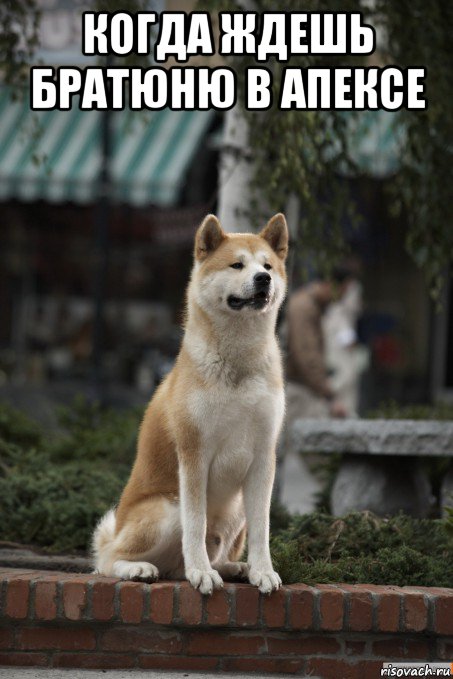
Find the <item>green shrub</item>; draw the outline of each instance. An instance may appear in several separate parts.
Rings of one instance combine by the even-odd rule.
[[[0,515],[8,518],[0,523],[0,539],[35,544],[50,551],[79,550],[87,549],[95,523],[106,510],[118,501],[122,489],[128,477],[133,457],[139,418],[138,412],[119,413],[89,405],[79,398],[71,409],[62,409],[59,414],[60,432],[45,438],[39,427],[31,420],[7,406],[0,406]]]
[[[25,448],[30,447],[40,447],[43,442],[43,432],[38,424],[19,411],[4,403],[0,403],[0,440],[14,443]]]
[[[71,461],[56,466],[46,452],[30,449],[27,453],[11,444],[6,452],[9,462],[3,462],[0,474],[0,514],[6,518],[0,528],[1,539],[39,545],[51,551],[85,550],[89,544],[91,533],[97,520],[118,498],[127,475],[127,468],[109,470]],[[2,446],[0,454],[4,454],[6,449]]]
[[[403,515],[387,519],[381,519],[366,512],[354,513],[340,519],[321,513],[315,513],[293,517],[286,528],[274,534],[271,541],[271,549],[275,566],[286,583],[301,582],[311,583],[344,582],[385,583],[397,585],[453,586],[453,542],[446,520],[416,519]]]
[[[63,431],[50,442],[49,451],[53,459],[57,461],[69,460],[82,461],[94,461],[98,464],[104,461],[110,463],[129,463],[133,459],[141,413],[137,410],[118,412],[111,409],[104,409],[96,404],[91,404],[79,396],[70,408],[60,408],[58,412],[58,421]]]
[[[420,404],[402,405],[393,400],[383,402],[375,409],[368,412],[365,417],[372,419],[399,419],[422,420],[437,420],[444,421],[453,420],[453,404],[444,402],[440,402],[434,405],[428,404]]]

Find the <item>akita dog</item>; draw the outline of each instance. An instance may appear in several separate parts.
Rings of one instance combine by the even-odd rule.
[[[155,393],[145,413],[140,430],[136,460],[118,506],[103,517],[95,530],[93,544],[96,569],[100,574],[135,580],[155,580],[160,576],[167,578],[187,578],[202,594],[211,594],[214,588],[222,588],[223,578],[245,577],[265,594],[279,588],[282,581],[272,566],[269,548],[269,513],[275,466],[275,449],[284,414],[284,393],[281,359],[275,333],[277,314],[286,292],[285,260],[288,248],[288,233],[285,217],[277,213],[259,235],[225,233],[216,217],[208,214],[199,228],[195,238],[194,265],[188,289],[184,339],[174,367]],[[240,560],[248,531],[248,564]]]

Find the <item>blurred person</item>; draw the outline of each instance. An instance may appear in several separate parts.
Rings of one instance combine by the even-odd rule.
[[[360,377],[368,365],[368,350],[358,342],[357,323],[363,308],[362,291],[362,284],[356,279],[350,279],[347,283],[343,296],[329,306],[323,318],[323,327],[327,368],[329,375],[329,383],[337,399],[345,406],[347,417],[356,417],[358,413],[358,408]]]
[[[318,279],[295,290],[289,297],[286,313],[286,345],[287,349],[286,372],[287,379],[286,390],[286,419],[278,450],[276,478],[274,488],[274,498],[280,501],[292,511],[303,512],[312,511],[314,504],[314,498],[319,491],[319,483],[304,460],[298,455],[291,442],[290,433],[294,421],[300,418],[313,418],[346,417],[347,413],[346,407],[336,394],[330,382],[327,369],[323,325],[323,318],[329,306],[334,300],[342,297],[352,274],[347,269],[339,269],[334,271],[331,279]]]
[[[346,417],[347,407],[338,397],[328,377],[323,326],[323,317],[329,306],[334,300],[342,297],[351,278],[350,272],[345,269],[338,269],[334,271],[331,279],[318,279],[298,289],[290,296],[287,309],[287,427],[297,418]]]

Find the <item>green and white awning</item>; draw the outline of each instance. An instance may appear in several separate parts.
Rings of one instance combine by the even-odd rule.
[[[355,166],[354,170],[341,159],[336,169],[344,176],[351,177],[362,174],[375,179],[383,179],[393,176],[400,168],[406,142],[406,126],[400,112],[391,112],[383,110],[345,111],[340,113],[345,125],[345,136],[348,158],[353,161]],[[324,158],[330,161],[339,155],[341,148],[339,140],[333,132],[324,150]]]
[[[349,112],[343,113],[348,120],[347,134],[348,152],[350,157],[356,164],[358,171],[375,178],[384,178],[395,174],[400,168],[402,154],[406,140],[406,129],[398,112],[391,112],[383,110],[374,110],[372,111]]]
[[[88,203],[97,200],[99,185],[98,180],[101,164],[101,111],[79,111],[76,99],[70,111],[30,112],[28,94],[17,100],[11,99],[10,92],[5,86],[0,89],[0,202],[13,198],[25,201],[44,200],[57,203],[65,202]],[[175,205],[180,195],[190,164],[213,120],[214,111],[173,111],[165,109],[160,111],[112,111],[112,157],[111,161],[112,199],[119,202],[140,206],[152,203],[161,206]]]

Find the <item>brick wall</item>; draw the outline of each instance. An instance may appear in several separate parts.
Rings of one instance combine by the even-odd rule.
[[[0,568],[0,665],[102,668],[146,668],[273,672],[311,674],[328,679],[371,679],[379,676],[379,669],[386,660],[453,660],[453,590],[446,589],[357,585],[287,586],[267,598],[249,585],[229,584],[211,597],[203,597],[185,582],[163,582],[149,585],[90,575],[65,574],[47,571],[8,570]]]

